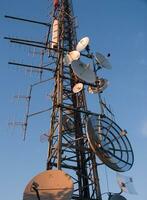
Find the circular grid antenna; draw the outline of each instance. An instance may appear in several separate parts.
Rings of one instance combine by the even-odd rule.
[[[73,190],[73,183],[71,177],[67,174],[66,174],[61,170],[48,170],[39,174],[32,179],[28,184],[25,189],[23,196],[23,200],[39,200],[37,199],[44,200],[50,200],[48,199],[55,200],[70,200],[72,196]]]
[[[113,121],[105,115],[101,115],[97,116],[93,115],[92,116],[88,118],[87,127],[87,134],[88,140],[92,149],[95,153],[107,166],[116,171],[122,172],[127,171],[132,167],[134,160],[134,156],[132,148],[130,143],[126,135],[122,129]]]
[[[80,61],[80,60],[77,60],[73,61],[71,65],[74,72],[80,79],[85,81],[86,82],[90,83],[94,83],[96,79],[96,77],[94,71],[93,71],[91,66],[90,64],[86,64]]]
[[[112,67],[110,63],[106,57],[102,54],[98,52],[96,52],[95,59],[97,63],[97,65],[98,65],[103,68],[109,69],[113,68]]]
[[[80,52],[81,51],[85,49],[89,43],[89,37],[85,37],[81,39],[78,43],[76,47],[76,50]]]

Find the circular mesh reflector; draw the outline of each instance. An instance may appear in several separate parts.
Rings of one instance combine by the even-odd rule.
[[[92,115],[88,120],[87,125],[87,134],[88,140],[92,149],[95,153],[107,166],[116,171],[122,172],[127,171],[132,167],[134,161],[134,157],[131,145],[126,135],[126,131],[122,130],[116,123],[107,117],[108,116],[102,115],[96,116]]]

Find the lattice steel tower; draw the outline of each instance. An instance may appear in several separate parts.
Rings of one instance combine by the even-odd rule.
[[[24,123],[21,123],[24,129],[24,139],[25,139],[28,121],[29,118],[35,114],[30,114],[30,109],[31,93],[34,86],[41,84],[47,81],[53,80],[53,90],[51,96],[52,104],[49,133],[46,135],[48,142],[48,150],[46,171],[33,178],[26,187],[24,194],[23,200],[45,200],[49,199],[56,200],[70,199],[85,200],[102,200],[102,196],[100,188],[98,170],[99,164],[105,164],[115,171],[123,172],[129,170],[132,166],[134,161],[134,157],[131,145],[127,137],[127,132],[119,127],[114,120],[114,115],[103,99],[101,94],[107,86],[107,80],[99,77],[98,73],[100,69],[105,68],[110,69],[111,66],[107,58],[110,54],[105,57],[100,53],[92,54],[89,45],[89,38],[86,37],[77,42],[76,29],[76,19],[73,12],[72,0],[50,0],[51,15],[49,22],[45,23],[26,19],[7,16],[5,17],[14,19],[43,25],[48,27],[47,37],[45,42],[15,38],[6,37],[10,42],[35,47],[41,49],[42,62],[41,66],[36,66],[14,62],[9,62],[9,64],[40,70],[40,81],[31,85],[27,99],[28,106]],[[97,93],[99,109],[99,113],[93,113],[87,109],[86,97],[88,93]],[[121,199],[120,193],[115,194],[108,193],[109,199]],[[42,72],[46,72],[49,76],[49,78],[51,73],[54,79],[43,80]],[[82,58],[89,60],[93,64],[86,64],[82,62]],[[49,64],[44,64],[43,59]],[[87,87],[87,93],[85,91]]]
[[[54,19],[57,19],[59,23],[59,34],[58,32],[59,41],[56,47],[56,64],[57,62],[55,77],[55,86],[53,98],[53,108],[51,122],[51,126],[49,136],[49,147],[48,154],[47,169],[53,169],[55,166],[59,169],[66,170],[70,171],[70,175],[73,177],[74,183],[74,188],[73,199],[100,199],[100,190],[99,185],[97,168],[95,154],[90,150],[87,139],[86,134],[86,112],[87,114],[85,94],[83,90],[78,93],[73,93],[73,87],[77,82],[77,78],[74,74],[70,66],[64,66],[63,59],[66,54],[76,49],[77,40],[76,35],[76,29],[75,18],[73,13],[72,0],[61,0],[57,9],[54,16]]]

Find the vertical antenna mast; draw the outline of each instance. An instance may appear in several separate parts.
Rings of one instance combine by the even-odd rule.
[[[49,141],[48,159],[47,164],[47,170],[52,169],[57,167],[59,169],[70,171],[71,176],[73,176],[74,184],[74,188],[73,199],[101,199],[100,190],[98,180],[98,176],[96,160],[94,153],[91,153],[87,143],[86,134],[86,114],[83,112],[86,112],[86,101],[84,91],[74,94],[72,91],[73,86],[76,84],[76,79],[70,67],[64,66],[63,59],[66,53],[73,51],[76,47],[77,40],[76,36],[75,19],[73,13],[72,0],[61,0],[58,5],[58,7],[54,7],[54,20],[58,20],[59,27],[59,31],[56,56],[57,56],[56,67],[54,95],[53,96],[53,108],[50,128]],[[70,119],[73,125],[68,126]],[[67,75],[68,79],[63,76]]]

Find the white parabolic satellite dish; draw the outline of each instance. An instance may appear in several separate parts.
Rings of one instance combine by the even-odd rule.
[[[81,60],[75,60],[77,61],[73,61],[71,65],[74,72],[80,79],[85,81],[86,82],[90,83],[94,83],[96,79],[96,77],[94,71],[92,69],[90,64],[86,64],[80,61]]]
[[[84,50],[89,43],[89,38],[87,37],[85,37],[81,39],[78,43],[76,47],[76,50],[80,52],[80,51]]]
[[[76,93],[80,92],[83,88],[83,83],[79,83],[75,84],[73,88],[73,92]]]
[[[70,200],[72,196],[73,190],[73,182],[70,176],[63,171],[61,170],[48,170],[39,174],[32,179],[28,184],[25,189],[23,196],[23,200],[39,200],[37,199],[44,200],[50,200],[48,199],[55,200]]]
[[[80,53],[79,52],[75,50],[76,51],[72,51],[68,53],[67,53],[63,60],[64,64],[67,66],[68,66],[73,62],[71,61],[78,60],[80,57]]]

